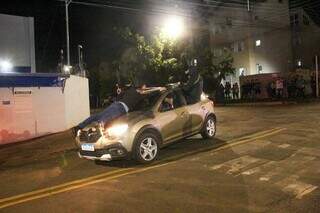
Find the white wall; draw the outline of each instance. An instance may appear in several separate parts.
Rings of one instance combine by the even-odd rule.
[[[9,60],[13,63],[13,66],[26,66],[31,67],[31,72],[36,72],[35,59],[34,31],[34,19],[31,17],[24,17],[1,14],[0,15],[0,59],[4,59]]]
[[[77,76],[70,76],[70,78],[66,81],[64,93],[65,108],[65,112],[66,116],[65,115],[67,129],[68,128],[70,128],[76,125],[80,122],[87,118],[90,114],[89,97],[89,92],[88,79],[86,78],[81,77]]]
[[[78,124],[90,115],[89,102],[88,79],[76,76],[71,76],[66,81],[64,91],[62,87],[47,87],[9,88],[0,88],[0,145],[3,144],[15,142],[51,133],[54,133],[66,130]],[[14,91],[20,91],[31,92],[31,94],[14,94]],[[7,104],[9,100],[11,104]]]

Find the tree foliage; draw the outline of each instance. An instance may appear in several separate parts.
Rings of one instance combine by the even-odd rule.
[[[206,92],[211,92],[215,90],[220,83],[226,76],[234,73],[235,69],[232,67],[233,61],[231,54],[225,50],[223,55],[219,57],[215,57],[207,41],[199,39],[196,41],[191,42],[185,39],[172,40],[167,38],[161,34],[160,30],[156,30],[151,37],[147,38],[135,32],[128,28],[122,28],[120,29],[115,29],[123,43],[123,48],[119,51],[122,54],[114,56],[117,59],[109,63],[101,62],[99,66],[94,70],[90,74],[91,81],[96,85],[93,89],[93,95],[97,96],[101,99],[110,94],[116,82],[120,81],[121,84],[132,83],[136,84],[142,81],[153,86],[160,85],[164,85],[171,81],[175,82],[179,81],[183,81],[185,76],[184,72],[188,67],[187,62],[194,58],[198,58],[198,68],[204,79],[204,88]]]

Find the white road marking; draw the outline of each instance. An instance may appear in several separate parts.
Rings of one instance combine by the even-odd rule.
[[[226,168],[227,170],[226,174],[232,174],[240,172],[241,170],[254,164],[259,164],[267,162],[265,161],[267,160],[252,157],[247,155],[240,157],[223,163],[218,165],[213,166],[209,169],[214,170],[216,170],[222,168]]]
[[[270,179],[270,177],[260,177],[259,180],[262,181],[269,181]]]
[[[320,157],[320,149],[315,148],[311,148],[305,147],[303,148],[302,148],[299,150],[297,151],[300,153],[313,156],[318,157]]]
[[[298,177],[300,176],[293,175],[276,183],[276,185],[280,187],[282,191],[294,195],[297,199],[301,199],[304,196],[310,193],[316,189],[318,188],[318,187],[311,184],[305,183],[296,179],[300,178]]]
[[[283,149],[287,148],[291,146],[290,144],[285,144],[287,143],[279,145],[278,146],[279,148],[283,148]]]
[[[252,169],[250,169],[241,173],[243,175],[251,175],[260,171],[261,171],[260,166]]]

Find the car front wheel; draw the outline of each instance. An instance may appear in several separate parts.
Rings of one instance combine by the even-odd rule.
[[[159,140],[156,134],[147,132],[146,133],[142,133],[137,140],[137,141],[135,144],[135,159],[138,163],[142,163],[144,164],[152,162],[154,160],[155,160],[159,153]]]
[[[206,139],[214,138],[214,137],[216,133],[216,121],[214,117],[213,116],[209,116],[206,120],[201,133],[202,137]]]

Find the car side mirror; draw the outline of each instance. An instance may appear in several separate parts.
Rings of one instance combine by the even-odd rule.
[[[164,102],[161,104],[160,111],[160,112],[164,112],[172,110],[172,108],[171,104],[167,103],[168,102]]]

